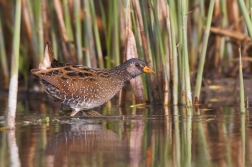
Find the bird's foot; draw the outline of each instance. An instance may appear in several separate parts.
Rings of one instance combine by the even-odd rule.
[[[84,111],[81,112],[85,115],[94,116],[101,116],[101,114],[94,110],[86,110]]]

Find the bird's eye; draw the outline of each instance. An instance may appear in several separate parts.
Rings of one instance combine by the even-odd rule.
[[[135,66],[138,67],[141,65],[138,63],[136,63]]]

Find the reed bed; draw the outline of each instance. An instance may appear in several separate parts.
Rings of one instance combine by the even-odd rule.
[[[182,104],[192,106],[192,97],[200,99],[201,86],[203,78],[213,79],[219,76],[237,77],[240,66],[233,62],[238,60],[238,53],[234,44],[241,45],[243,58],[249,60],[244,62],[243,71],[251,73],[251,56],[249,51],[251,44],[251,24],[249,12],[252,8],[246,3],[251,5],[251,1],[225,1],[213,0],[209,1],[193,0],[189,1],[155,0],[125,0],[114,1],[98,0],[90,1],[86,0],[40,1],[22,0],[21,29],[19,57],[20,62],[19,73],[19,79],[25,81],[23,86],[28,85],[26,89],[32,88],[33,80],[30,76],[30,69],[36,67],[42,58],[45,42],[50,42],[57,58],[61,61],[81,64],[94,67],[110,68],[119,64],[126,59],[127,28],[132,31],[135,39],[138,57],[146,61],[147,65],[157,73],[152,75],[144,75],[142,79],[147,100],[153,103],[166,104]],[[17,2],[2,0],[0,4],[0,46],[2,75],[9,81],[10,66],[13,42],[12,38],[14,34],[15,6]]]

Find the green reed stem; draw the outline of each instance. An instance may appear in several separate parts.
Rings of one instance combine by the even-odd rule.
[[[185,100],[185,78],[184,76],[185,72],[184,68],[185,68],[184,64],[183,53],[182,51],[183,47],[182,33],[183,31],[182,18],[183,14],[180,12],[184,10],[181,10],[183,2],[179,1],[178,0],[177,5],[178,6],[174,5],[174,8],[179,9],[174,11],[176,11],[177,19],[177,42],[176,40],[177,44],[178,62],[178,71],[180,83],[179,86],[178,95],[179,93],[179,98],[178,100],[180,104],[184,104],[186,103]]]
[[[54,28],[52,28],[51,33],[52,41],[52,45],[54,56],[54,58],[58,60],[58,52],[57,45],[57,41]]]
[[[111,68],[112,67],[111,60],[113,56],[112,55],[113,51],[112,53],[111,49],[112,51],[111,46],[113,42],[112,41],[112,37],[111,33],[112,31],[111,27],[112,27],[113,14],[113,10],[111,10],[113,6],[113,3],[109,3],[109,7],[108,8],[110,9],[108,13],[109,13],[108,15],[108,19],[104,19],[106,18],[106,15],[103,7],[101,4],[103,23],[105,28],[106,34],[106,49],[107,53],[106,58],[106,66],[107,68]],[[108,21],[107,22],[107,23],[104,22]]]
[[[120,63],[120,48],[119,31],[119,13],[120,15],[119,10],[119,1],[115,0],[113,2],[113,33],[114,31],[113,36],[114,36],[113,43],[115,45],[111,45],[113,46],[113,51],[114,51],[113,55],[114,59],[115,62],[113,62],[117,65],[121,64]]]
[[[185,122],[186,129],[186,133],[184,142],[185,146],[185,164],[182,166],[191,166],[192,156],[192,115],[187,115],[186,118],[186,124]],[[193,113],[192,108],[187,108],[187,113]]]
[[[151,50],[149,43],[148,37],[148,33],[146,33],[148,29],[146,25],[148,25],[149,24],[143,22],[147,20],[145,19],[143,19],[140,6],[139,1],[135,0],[132,1],[134,11],[138,24],[137,24],[140,31],[142,43],[143,51],[148,68],[149,67],[153,69],[153,62],[151,62],[151,55],[150,48]],[[158,93],[155,89],[156,87],[155,78],[154,74],[149,74],[151,75],[148,75],[150,79],[151,88],[151,92],[150,90],[152,96],[149,96],[149,99],[152,101],[160,101],[160,99]]]
[[[189,62],[188,53],[187,34],[187,15],[184,15],[183,18],[183,61],[185,69],[184,74],[185,78],[185,82],[186,98],[186,103],[188,107],[191,107],[192,105],[192,95],[190,81],[190,75]]]
[[[241,159],[242,163],[241,161],[241,166],[245,167],[246,165],[245,166],[246,162],[245,160],[246,156],[246,116],[245,114],[241,114],[241,119],[240,117],[241,121],[241,149],[242,147],[241,153],[242,151],[241,155]]]
[[[244,2],[244,0],[238,0],[242,13],[247,27],[248,33],[249,31],[250,38],[252,38],[252,24],[250,19],[249,16],[246,6]]]
[[[239,46],[239,73],[240,89],[240,112],[243,113],[245,112],[245,105],[244,90],[243,76],[242,67],[241,53],[241,49]]]
[[[174,130],[175,146],[175,159],[176,165],[177,167],[181,167],[181,143],[182,145],[181,138],[180,123],[180,119],[179,119],[182,112],[180,114],[178,106],[174,106],[173,109],[174,115],[173,113],[174,126]]]
[[[215,0],[211,0],[210,3],[208,13],[206,27],[204,32],[202,48],[200,56],[199,66],[198,69],[196,82],[195,91],[195,99],[197,96],[198,100],[200,98],[200,94],[202,79],[203,72],[205,60],[207,47],[209,35],[210,29],[212,18],[213,13],[214,5]]]
[[[45,9],[42,9],[42,1],[40,1],[37,3],[38,7],[38,41],[37,41],[39,46],[38,48],[39,58],[39,62],[41,62],[43,58],[44,52],[44,39],[43,35],[44,37],[43,28],[43,23],[42,12],[45,12]]]
[[[15,125],[16,109],[17,101],[18,81],[18,77],[19,59],[19,55],[20,39],[21,19],[21,1],[16,1],[15,23],[14,32],[13,47],[13,51],[11,65],[11,76],[9,90],[9,95],[7,113],[7,127],[10,129],[15,129]]]
[[[78,0],[74,0],[74,14],[75,24],[76,30],[75,34],[76,40],[76,46],[78,61],[78,63],[82,64],[83,62],[83,57],[82,46],[81,35],[82,37],[81,28],[80,7],[80,1]]]
[[[156,58],[157,61],[156,62],[157,66],[159,66],[158,64],[159,62],[163,62],[164,67],[165,66],[165,62],[169,63],[168,62],[169,60],[167,59],[166,61],[165,56],[164,46],[163,45],[165,44],[163,40],[164,37],[162,33],[161,35],[161,28],[159,23],[158,14],[157,0],[154,0],[154,12],[153,10],[155,24],[157,37],[156,36],[157,40],[157,45],[159,46],[155,49],[158,50],[159,50],[159,54],[155,54],[157,55]],[[165,75],[169,75],[169,70],[167,71],[168,67],[164,72],[167,74]],[[161,61],[159,60],[160,56],[162,60]]]
[[[94,48],[94,41],[92,29],[92,25],[91,16],[89,0],[83,0],[84,4],[85,14],[85,18],[83,24],[85,28],[85,33],[83,35],[83,41],[85,41],[85,61],[86,65],[90,67],[91,66],[95,67],[96,65],[96,64],[91,65],[91,57],[93,57],[95,53]]]
[[[96,11],[95,13],[94,3],[93,1],[89,1],[91,14],[92,16],[93,24],[94,34],[97,51],[98,59],[99,66],[100,68],[104,68],[103,56],[101,47],[101,43],[99,34],[98,27],[96,20],[96,13],[95,15]]]
[[[8,65],[6,57],[5,45],[3,35],[2,22],[0,18],[0,53],[1,57],[0,55],[2,69],[4,77],[5,83],[3,84],[7,84],[9,82],[7,82],[9,79],[9,72]]]
[[[252,21],[252,0],[249,0],[249,8],[250,18]]]
[[[172,95],[173,105],[177,105],[178,103],[178,75],[179,77],[178,70],[178,60],[177,56],[176,39],[175,22],[176,14],[172,8],[171,7],[169,8],[168,3],[167,5],[167,9],[168,9],[172,9],[171,10],[168,10],[169,18],[166,19],[170,19],[170,34],[168,30],[169,39],[170,37],[172,47],[170,48],[172,52],[172,66],[170,70],[171,70],[171,74],[172,80],[173,81],[171,85],[172,87]]]
[[[210,161],[211,157],[209,153],[209,150],[204,148],[209,148],[207,141],[207,139],[205,133],[204,126],[204,122],[200,121],[198,121],[194,123],[196,123],[197,130],[196,131],[197,136],[197,140],[201,146],[201,147],[196,148],[198,149],[196,150],[201,153],[199,156],[198,161],[200,161],[201,162],[197,164],[204,164],[204,166],[210,166]],[[201,117],[200,110],[198,107],[194,113],[196,113],[197,117]]]
[[[40,59],[38,51],[38,45],[37,47],[38,41],[38,37],[36,32],[37,28],[35,25],[35,13],[34,15],[32,14],[30,16],[29,14],[30,26],[31,24],[32,38],[31,47],[33,51],[33,53],[35,56],[35,60],[34,62],[36,66],[40,63]],[[27,2],[27,8],[29,13],[33,13],[34,13],[32,9],[32,4],[30,0],[25,1]]]
[[[71,22],[71,16],[69,10],[68,0],[63,0],[63,6],[62,4],[64,15],[64,20],[66,28],[67,34],[69,40],[72,41],[74,40],[74,38]]]

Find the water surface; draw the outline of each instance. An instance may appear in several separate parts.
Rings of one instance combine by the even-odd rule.
[[[0,166],[10,166],[20,161],[21,166],[56,166],[116,166],[171,166],[175,167],[192,166],[198,167],[207,166],[252,166],[251,149],[252,145],[251,134],[252,136],[251,124],[249,112],[247,114],[241,115],[236,107],[232,106],[221,106],[209,107],[215,105],[201,106],[199,110],[182,107],[148,106],[137,108],[128,106],[124,107],[113,106],[113,102],[97,109],[101,116],[92,117],[79,114],[73,120],[68,116],[59,115],[57,111],[58,105],[48,100],[47,96],[43,94],[28,94],[19,94],[17,121],[17,129],[13,132],[2,130],[0,132]],[[0,101],[2,108],[0,112],[1,122],[3,124],[7,101],[3,96]],[[47,116],[51,120],[48,122],[44,121]],[[191,111],[191,115],[187,114]]]

